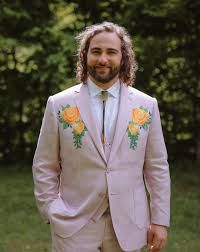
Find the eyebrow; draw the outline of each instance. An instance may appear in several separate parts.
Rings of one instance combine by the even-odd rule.
[[[114,48],[107,48],[108,51],[112,51],[119,52],[119,50]],[[90,49],[92,51],[96,50],[100,51],[102,49],[98,47],[94,47]]]

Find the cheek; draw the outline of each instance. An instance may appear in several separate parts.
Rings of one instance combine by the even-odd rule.
[[[120,59],[116,59],[118,60],[113,61],[113,65],[118,66],[122,65],[121,64],[121,60]]]
[[[88,65],[92,65],[96,63],[96,58],[92,56],[88,56],[87,59],[87,63]]]
[[[112,63],[113,61],[113,64],[117,65],[121,65],[122,62],[122,58],[120,54],[118,57],[117,55],[114,59],[113,57]]]

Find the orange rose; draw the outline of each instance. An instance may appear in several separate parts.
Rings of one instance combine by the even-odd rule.
[[[132,110],[132,117],[133,121],[139,124],[140,125],[144,125],[147,121],[149,118],[149,114],[145,111],[144,110],[139,108],[136,108]]]
[[[84,121],[80,121],[78,122],[73,124],[72,127],[76,134],[81,135],[84,130],[85,126],[83,122]]]
[[[66,108],[64,109],[61,114],[64,120],[68,122],[68,123],[72,123],[80,117],[80,114],[78,108],[76,106],[72,106],[68,108]]]
[[[130,131],[131,135],[136,136],[137,135],[139,131],[139,127],[135,124],[134,123],[130,123],[128,127],[129,131]]]

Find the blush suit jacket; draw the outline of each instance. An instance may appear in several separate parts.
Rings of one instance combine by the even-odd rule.
[[[115,232],[121,248],[128,251],[138,249],[145,245],[147,241],[147,229],[150,222],[156,224],[168,226],[170,213],[170,180],[166,149],[163,137],[158,107],[156,99],[149,96],[131,87],[121,84],[121,90],[119,110],[112,146],[104,146],[109,149],[109,157],[106,157],[95,118],[92,113],[88,88],[84,83],[75,86],[50,97],[48,100],[33,162],[33,172],[35,187],[34,191],[38,208],[46,222],[50,222],[54,233],[64,238],[72,236],[91,219],[108,196],[111,215]],[[150,208],[147,199],[145,185],[150,195]]]

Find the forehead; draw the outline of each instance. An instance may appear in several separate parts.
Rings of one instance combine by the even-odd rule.
[[[119,50],[121,50],[121,41],[117,34],[114,32],[105,32],[105,31],[96,35],[91,39],[89,48],[91,49],[95,47],[101,48],[104,49],[109,48],[113,48]]]

